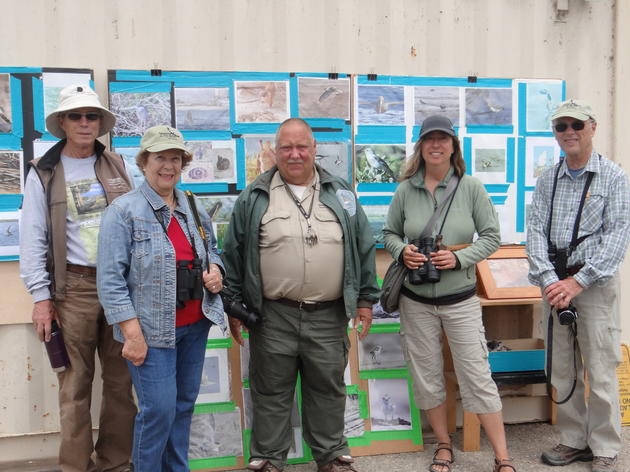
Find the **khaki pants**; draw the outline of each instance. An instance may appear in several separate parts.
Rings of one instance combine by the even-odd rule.
[[[121,355],[122,345],[113,339],[112,327],[108,326],[97,297],[96,279],[68,272],[66,301],[54,303],[61,320],[64,339],[71,364],[69,368],[58,375],[60,387],[59,395],[61,434],[59,462],[63,472],[119,471],[128,464],[131,455],[133,423],[136,411],[132,396],[130,376],[125,362]],[[98,441],[93,445],[91,416],[90,411],[95,362],[95,352],[98,352],[102,370],[103,388]]]
[[[603,286],[594,285],[584,291],[572,301],[579,314],[577,322],[577,385],[572,397],[567,403],[557,406],[557,426],[560,433],[560,443],[570,447],[582,449],[588,445],[596,456],[615,457],[621,448],[621,425],[616,368],[621,359],[620,337],[619,288],[618,274]],[[552,362],[552,384],[557,390],[556,399],[564,399],[570,391],[574,375],[573,361],[574,357],[573,340],[567,326],[560,326],[554,309],[553,351]],[[547,322],[549,314],[549,305],[544,302],[544,332],[547,337]],[[588,372],[589,392],[588,403],[585,399],[584,371]]]

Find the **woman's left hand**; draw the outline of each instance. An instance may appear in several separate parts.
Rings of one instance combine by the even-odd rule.
[[[204,285],[211,293],[216,294],[220,292],[223,288],[222,280],[223,280],[221,271],[218,265],[212,263],[209,271],[203,271],[203,277]]]
[[[452,251],[446,250],[439,250],[439,251],[431,253],[431,260],[435,267],[440,270],[453,269],[457,266],[457,260],[455,255]]]

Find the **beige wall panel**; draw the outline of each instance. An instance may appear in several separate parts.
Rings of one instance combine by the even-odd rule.
[[[630,165],[630,135],[625,128],[625,112],[630,106],[630,55],[626,54],[630,43],[630,2],[623,0],[570,0],[568,13],[557,13],[555,0],[90,0],[0,0],[0,42],[3,46],[0,66],[69,67],[94,69],[97,92],[104,98],[107,92],[107,69],[223,70],[325,72],[396,75],[558,78],[567,80],[567,96],[588,99],[600,116],[596,144],[599,151],[610,155],[627,169]],[[42,455],[54,455],[54,443],[46,433],[57,428],[56,379],[51,373],[41,347],[29,325],[0,325],[0,378],[10,386],[0,390],[0,437],[33,433]],[[28,319],[31,307],[19,284],[17,263],[0,263],[0,284],[4,296],[0,306],[0,316],[5,319],[18,311]],[[630,298],[624,294],[622,311],[624,341],[630,342]],[[623,294],[630,293],[630,265],[623,268]],[[11,442],[0,440],[2,448]]]

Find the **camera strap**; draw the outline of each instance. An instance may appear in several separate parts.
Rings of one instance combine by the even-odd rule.
[[[453,174],[448,182],[444,192],[444,197],[440,203],[436,205],[434,212],[418,238],[421,239],[432,236],[433,229],[438,219],[446,206],[447,202],[449,203],[439,232],[440,235],[445,222],[460,181],[460,178],[455,174]]]
[[[204,248],[206,252],[207,268],[210,269],[210,261],[209,257],[208,244],[205,231],[201,222],[196,205],[193,193],[188,190],[184,191],[186,196],[197,227],[199,233],[203,242]]]
[[[165,234],[166,238],[170,240],[168,233],[168,229],[164,221],[164,216],[161,209],[157,210],[153,209],[154,215],[156,219],[160,224]],[[195,258],[198,258],[198,254],[195,243],[194,238],[189,228],[187,218],[183,215],[189,234],[190,234],[191,244]]]
[[[568,249],[569,249],[568,256],[569,257],[579,244],[591,235],[589,234],[578,238],[579,226],[583,209],[588,191],[594,176],[594,172],[587,172],[588,174],[581,196],[579,205],[573,227],[572,237]],[[551,228],[553,216],[554,203],[558,180],[560,170],[562,163],[561,161],[557,167],[555,173],[551,199],[549,220],[547,226],[547,239],[548,247],[552,247],[551,236]]]
[[[550,308],[548,323],[547,342],[546,371],[546,383],[547,393],[552,402],[559,405],[566,403],[572,396],[575,390],[577,381],[577,324],[575,323],[568,326],[568,328],[573,338],[573,353],[574,377],[571,389],[567,396],[563,400],[558,401],[553,398],[552,383],[552,363],[553,341],[553,308]]]

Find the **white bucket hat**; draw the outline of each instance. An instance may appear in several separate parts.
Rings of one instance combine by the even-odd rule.
[[[83,85],[70,85],[61,90],[59,97],[59,104],[56,110],[50,113],[46,118],[46,126],[50,133],[55,136],[62,139],[66,138],[66,133],[59,125],[59,115],[69,111],[86,107],[99,109],[102,113],[102,117],[100,122],[99,137],[108,133],[115,125],[116,118],[111,112],[101,105],[98,96],[90,87]]]

